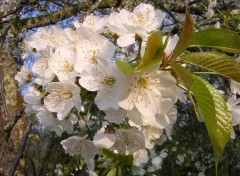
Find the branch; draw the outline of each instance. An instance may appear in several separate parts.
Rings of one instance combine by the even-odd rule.
[[[4,132],[6,135],[6,137],[3,136],[3,137],[0,142],[6,141],[5,142],[7,143],[11,134],[11,132],[13,128],[18,121],[23,115],[25,108],[24,106],[20,111],[17,112],[13,118],[12,122],[8,123],[4,128],[3,130],[0,130],[0,132]]]
[[[162,3],[156,0],[154,0],[152,1],[156,4],[155,5],[159,7],[163,10],[171,17],[178,27],[179,29],[179,24],[180,22],[179,21],[172,12],[165,7]]]
[[[20,159],[23,155],[23,154],[26,144],[29,134],[31,130],[32,124],[31,120],[30,120],[25,131],[24,135],[22,139],[22,141],[19,148],[18,153],[16,155],[14,162],[12,164],[10,169],[8,173],[8,176],[14,176],[14,174],[18,165]]]
[[[8,115],[6,103],[5,99],[4,88],[4,79],[3,81],[4,76],[3,63],[0,63],[0,101],[1,111],[4,119],[5,118],[8,116]]]
[[[98,8],[102,1],[103,0],[97,0],[83,15],[82,13],[80,20],[79,18],[79,22],[83,22],[83,21],[85,17],[86,16],[90,14],[95,10]]]
[[[23,19],[17,22],[16,24],[18,29],[31,29],[33,28],[45,26],[51,24],[55,24],[60,21],[70,17],[77,14],[81,11],[87,11],[90,9],[95,8],[95,6],[93,6],[89,3],[85,2],[80,3],[79,1],[77,4],[72,4],[71,6],[63,8],[53,13],[36,17]],[[110,2],[106,3],[102,3],[102,5],[98,8],[108,8],[112,7],[116,3],[115,0],[108,1]],[[97,3],[96,3],[98,7],[99,4]]]
[[[180,13],[184,13],[185,15],[185,8],[184,4],[172,4],[169,6],[169,10],[172,12]],[[196,15],[200,15],[204,14],[205,10],[206,9],[202,6],[201,6],[193,7],[195,6],[190,6],[189,8],[191,13]]]

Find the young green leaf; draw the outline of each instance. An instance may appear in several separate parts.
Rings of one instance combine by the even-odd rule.
[[[118,176],[122,176],[122,170],[121,165],[119,168],[118,166],[117,174]]]
[[[227,52],[240,54],[240,37],[238,33],[224,29],[204,29],[206,30],[202,30],[195,33],[193,40],[190,46],[191,47],[209,47],[219,49]]]
[[[148,40],[145,53],[140,63],[134,70],[134,72],[140,72],[150,68],[157,65],[161,63],[163,57],[163,53],[164,47],[162,40],[162,35],[161,31],[156,31],[152,33]]]
[[[117,170],[117,168],[115,168],[111,169],[108,173],[107,176],[116,176]]]
[[[233,58],[229,56],[216,52],[193,52],[195,53],[191,53],[187,54],[180,58],[183,61],[190,64],[201,67],[208,70],[215,72],[221,75],[234,80],[238,82],[240,82],[240,64]]]
[[[117,60],[116,59],[116,64],[121,71],[126,75],[129,76],[133,73],[134,69],[136,66],[136,64],[132,63],[128,63],[123,61]]]
[[[119,153],[118,158],[118,160],[125,165],[127,165],[131,166],[133,163],[133,155],[120,155]]]
[[[197,105],[192,96],[191,91],[192,86],[193,82],[193,80],[191,74],[187,69],[183,67],[178,63],[175,61],[171,62],[170,61],[171,66],[174,71],[176,75],[184,85],[186,87],[189,98],[193,106],[198,119],[200,120],[198,121],[202,121],[202,118]]]
[[[105,158],[113,160],[117,159],[117,154],[116,154],[113,152],[107,149],[101,149],[100,152]]]
[[[176,73],[177,77],[179,77],[181,82],[182,82],[189,92],[191,89],[193,81],[191,75],[191,74],[188,70],[183,67],[178,63],[174,61],[175,62],[171,62],[170,64],[175,73]]]
[[[224,99],[218,90],[217,90],[209,83],[201,78],[194,75],[192,75],[193,83],[192,88],[193,96],[195,97],[198,104],[200,108],[205,121],[211,142],[213,146],[213,147],[216,166],[217,169],[218,161],[221,157],[224,150],[226,144],[229,140],[231,135],[232,123],[232,117],[229,111],[226,103]]]
[[[179,40],[175,48],[171,57],[171,60],[174,60],[184,52],[191,43],[194,36],[194,23],[187,9],[186,10],[186,16],[183,28],[179,38]]]

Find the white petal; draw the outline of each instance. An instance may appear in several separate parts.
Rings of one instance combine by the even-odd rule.
[[[117,44],[121,47],[126,47],[132,45],[134,42],[135,44],[135,34],[127,34],[129,35],[124,35],[119,37],[117,40]]]
[[[123,119],[126,117],[127,113],[127,111],[121,108],[117,110],[111,109],[105,111],[106,115],[106,119],[111,123],[119,124],[122,123]]]
[[[114,145],[116,138],[114,134],[99,133],[101,134],[96,134],[94,137],[93,142],[96,147],[101,148],[110,148]]]

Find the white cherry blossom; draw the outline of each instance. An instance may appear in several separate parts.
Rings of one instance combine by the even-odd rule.
[[[103,122],[102,125],[102,127],[98,130],[93,139],[93,143],[94,143],[96,147],[101,148],[111,148],[114,144],[116,140],[116,138],[114,134],[112,134],[106,133],[106,129],[109,124],[108,122]]]
[[[209,0],[209,3],[207,11],[205,14],[207,18],[210,18],[215,15],[213,14],[215,13],[213,9],[215,6],[216,8],[217,0]]]
[[[131,154],[141,149],[145,148],[145,142],[143,134],[138,130],[133,128],[134,129],[125,130],[127,129],[117,129],[115,132],[116,139],[115,143],[113,147],[113,149],[115,149],[121,154]]]
[[[145,138],[145,140],[146,148],[150,149],[155,145],[155,141],[160,138],[163,132],[163,129],[170,128],[169,131],[175,122],[177,118],[176,114],[176,108],[171,106],[174,104],[170,104],[165,106],[168,112],[164,111],[161,111],[166,114],[159,114],[159,113],[153,116],[146,116],[142,115],[135,107],[133,110],[129,111],[128,112],[129,121],[130,125],[135,126],[140,130],[141,130]]]
[[[167,150],[162,150],[159,156],[154,157],[151,162],[152,164],[153,170],[157,170],[161,169],[162,165],[161,167],[164,158],[166,158],[168,154],[167,155]]]
[[[119,124],[122,123],[123,119],[126,118],[127,112],[127,111],[121,108],[120,108],[117,110],[110,108],[104,111],[106,115],[106,119],[111,123]]]
[[[127,110],[131,110],[135,107],[144,115],[153,115],[157,114],[162,105],[163,97],[168,97],[174,100],[176,97],[176,80],[172,77],[170,73],[163,71],[148,71],[146,72],[132,75],[124,82],[122,84],[119,97],[120,99],[119,106]]]
[[[84,27],[93,31],[94,32],[100,33],[105,31],[104,30],[106,22],[108,16],[101,17],[97,15],[91,14],[87,16],[86,17],[83,22],[84,23],[80,23],[77,21],[73,22],[73,23],[76,28],[79,28],[83,26]]]
[[[75,47],[76,43],[82,40],[90,35],[89,31],[86,28],[82,27],[79,29],[75,30],[75,31],[70,28],[62,29],[61,27],[57,26],[50,27],[52,28],[47,27],[39,28],[37,32],[35,33],[25,41],[26,46],[32,48],[34,48],[37,52],[44,51],[50,47],[50,48],[54,49],[57,47],[66,47],[64,46],[71,47]]]
[[[120,12],[119,13],[115,12],[111,13],[108,19],[108,23],[107,25],[110,30],[114,33],[118,34],[119,36],[117,43],[122,47],[128,46],[134,43],[135,39],[135,34],[139,35],[144,39],[142,40],[146,41],[149,35],[149,33],[155,30],[160,27],[164,18],[165,18],[165,14],[159,10],[155,10],[153,6],[149,4],[146,4],[142,3],[140,4],[134,8],[133,12],[130,12],[124,9],[120,10]]]
[[[94,66],[90,66],[84,70],[81,74],[81,78],[79,80],[79,84],[86,89],[90,91],[98,91],[96,96],[95,98],[95,102],[99,109],[101,110],[105,110],[109,108],[117,109],[119,108],[118,101],[118,94],[119,90],[118,89],[121,83],[124,78],[124,76],[114,63],[110,63],[109,61],[103,60],[102,61],[97,64],[99,65]]]
[[[71,134],[73,131],[73,126],[76,122],[77,120],[75,116],[72,116],[68,119],[60,120],[55,117],[54,116],[54,115],[45,108],[43,107],[42,107],[37,110],[39,111],[36,115],[41,125],[46,129],[51,130],[49,131],[53,131],[59,136],[61,136],[64,131],[65,133],[65,131],[69,134]]]
[[[240,94],[240,83],[233,80],[230,80],[230,88],[232,93],[235,94]]]
[[[145,138],[145,145],[147,149],[152,149],[156,143],[157,139],[158,141],[159,139],[163,133],[163,130],[154,126],[148,125],[150,126],[143,126],[141,129],[142,132]]]
[[[230,89],[233,94],[240,94],[240,83],[233,80],[230,80]],[[238,62],[240,62],[240,56],[235,60]]]
[[[50,57],[49,61],[48,62],[49,66],[53,73],[55,73],[60,81],[67,80],[75,81],[76,76],[80,75],[74,69],[74,64],[76,56],[75,50],[73,48],[63,47],[58,47]]]
[[[115,135],[114,134],[102,133],[97,133],[94,137],[93,142],[96,147],[101,148],[107,148],[107,149],[112,147],[113,146],[116,139]]]
[[[33,86],[32,86],[28,88],[27,93],[25,93],[23,98],[26,103],[33,105],[39,105],[41,104],[41,100],[43,97],[43,95]]]
[[[43,56],[39,58],[34,62],[34,63],[32,67],[32,71],[37,74],[37,76],[35,80],[35,81],[37,84],[45,86],[46,85],[51,81],[52,81],[55,75],[49,67],[48,60],[49,62],[49,56]]]
[[[43,96],[34,86],[32,86],[28,88],[27,93],[24,94],[23,98],[26,103],[27,103],[26,106],[25,111],[30,114],[32,113],[36,113],[37,112],[36,110],[42,106],[42,101],[41,103]]]
[[[238,98],[237,100],[236,95],[234,95],[230,97],[227,101],[228,107],[231,113],[232,113],[233,119],[232,126],[236,126],[236,125],[240,124],[240,104],[239,106],[240,102],[240,98]]]
[[[179,37],[175,34],[172,38],[171,35],[168,39],[166,48],[164,50],[165,57],[167,58],[171,57],[172,53],[176,46],[179,39]],[[163,36],[163,43],[166,41],[167,37],[168,36]]]
[[[141,166],[146,163],[147,163],[149,159],[147,150],[143,149],[141,149],[138,151],[133,153],[133,165],[137,166]]]
[[[69,154],[71,156],[78,155],[82,156],[85,161],[87,165],[89,170],[93,170],[94,165],[93,161],[95,156],[98,152],[98,150],[95,145],[94,145],[92,141],[85,139],[85,137],[72,136],[68,138],[62,141],[61,140],[61,145],[62,145],[65,151],[65,153]]]
[[[57,112],[57,116],[59,120],[63,120],[74,106],[79,112],[81,109],[81,108],[80,88],[72,82],[64,80],[66,81],[58,82],[52,82],[47,85],[46,90],[46,91],[50,93],[49,95],[45,97],[44,102],[44,104],[49,111],[53,112]]]
[[[25,61],[24,64],[21,68],[19,72],[15,75],[15,80],[17,80],[18,84],[18,85],[21,89],[26,83],[31,82],[33,76],[30,70],[29,71],[28,65]]]
[[[62,145],[65,151],[65,153],[69,154],[71,156],[80,155],[84,160],[87,166],[88,170],[89,171],[93,171],[95,166],[94,159],[95,156],[98,152],[98,150],[92,141],[84,139],[87,137],[70,136],[72,137],[70,137],[62,141],[61,140],[61,145]]]
[[[74,65],[75,70],[79,72],[80,73],[86,68],[87,68],[91,65],[97,65],[100,60],[106,60],[110,62],[114,55],[116,48],[115,46],[104,37],[97,34],[95,34],[95,35],[88,39],[86,39],[80,42],[76,45],[76,52],[77,56],[76,61]]]

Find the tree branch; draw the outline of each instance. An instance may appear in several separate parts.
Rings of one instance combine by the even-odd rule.
[[[102,1],[103,0],[97,0],[83,15],[82,13],[80,20],[79,18],[79,22],[83,22],[85,16],[89,15],[90,14],[96,9],[98,8]]]
[[[6,134],[6,136],[2,136],[4,137],[0,140],[2,141],[5,141],[7,143],[11,134],[11,132],[13,128],[18,121],[23,115],[25,108],[24,106],[22,109],[18,111],[12,119],[13,119],[12,122],[8,123],[4,128],[3,130],[0,130],[0,132],[2,132]]]
[[[18,29],[31,29],[33,28],[45,26],[51,24],[55,24],[60,21],[75,15],[81,11],[88,11],[89,9],[93,9],[94,11],[95,5],[93,7],[90,3],[84,2],[79,2],[76,4],[72,4],[71,6],[67,7],[61,9],[56,12],[49,14],[36,17],[23,19],[17,22],[17,24],[16,24]],[[109,0],[106,2],[102,3],[101,2],[99,3],[96,3],[97,7],[102,8],[109,8],[115,5],[116,1],[117,0]],[[102,6],[98,6],[99,4],[101,3],[101,5]]]
[[[29,134],[31,130],[32,124],[31,120],[30,120],[25,131],[24,135],[22,139],[22,141],[19,148],[18,153],[16,155],[14,162],[12,164],[10,169],[8,173],[8,176],[14,176],[14,174],[18,165],[20,159],[23,155],[23,154],[26,144]]]
[[[4,79],[3,81],[4,75],[3,64],[4,63],[0,62],[0,101],[1,111],[4,119],[5,118],[6,118],[8,114],[7,109],[5,98],[4,83]]]
[[[180,22],[179,21],[172,12],[165,7],[162,3],[156,0],[152,0],[155,4],[155,5],[159,7],[163,10],[171,17],[178,27],[179,29],[179,24]]]

